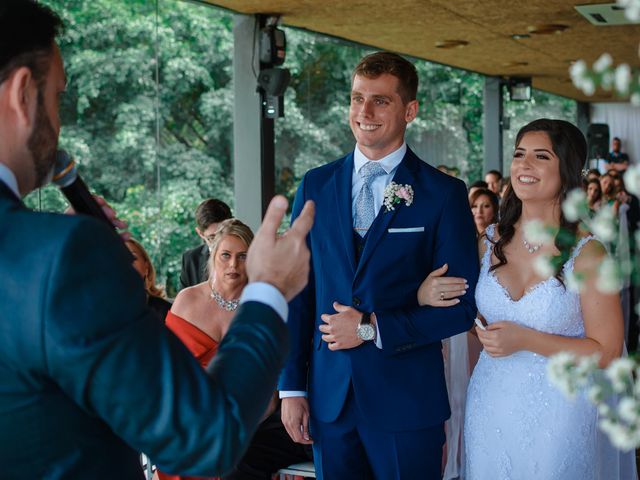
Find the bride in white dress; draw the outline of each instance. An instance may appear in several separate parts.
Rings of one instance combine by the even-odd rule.
[[[636,478],[632,452],[624,458],[626,465],[619,468],[619,453],[611,447],[603,448],[603,436],[597,428],[597,410],[585,397],[568,400],[548,382],[546,375],[547,357],[561,351],[570,351],[582,355],[600,354],[602,367],[621,354],[623,343],[623,322],[619,295],[602,293],[596,288],[597,270],[606,255],[604,247],[591,236],[580,234],[578,226],[565,219],[560,206],[568,191],[581,186],[581,171],[586,158],[586,143],[581,132],[567,121],[540,119],[527,125],[518,132],[511,170],[511,188],[502,200],[500,223],[489,228],[479,243],[481,271],[475,294],[478,311],[487,323],[486,330],[475,328],[484,348],[469,383],[464,426],[466,464],[462,478],[469,480],[607,480]],[[550,244],[532,245],[523,237],[523,225],[534,218],[571,234],[567,237],[559,236]],[[432,293],[430,299],[424,292],[438,292],[437,280],[427,278],[419,291],[419,303],[435,305],[438,293]],[[534,266],[541,256],[556,257],[556,273],[548,278],[541,277]],[[585,280],[580,295],[566,285],[574,274]]]

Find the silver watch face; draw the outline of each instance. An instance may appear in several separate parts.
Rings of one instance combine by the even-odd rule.
[[[360,339],[364,341],[369,341],[375,339],[375,327],[371,324],[360,324],[357,329],[357,334]]]

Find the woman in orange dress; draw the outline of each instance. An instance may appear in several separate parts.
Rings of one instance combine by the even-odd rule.
[[[221,222],[210,246],[209,277],[207,281],[185,289],[178,294],[166,319],[166,324],[194,355],[204,369],[215,355],[220,342],[226,333],[238,306],[241,293],[248,282],[245,266],[248,249],[254,235],[247,226],[235,218]],[[227,480],[269,480],[272,473],[285,466],[309,460],[302,446],[292,442],[281,422],[276,394],[254,436],[247,452],[236,469],[223,478]],[[169,475],[158,471],[159,480],[187,480],[194,477]]]

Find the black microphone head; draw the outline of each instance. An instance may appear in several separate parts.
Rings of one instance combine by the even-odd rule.
[[[56,159],[52,181],[55,185],[61,188],[65,188],[75,181],[77,177],[77,171],[75,162],[65,150],[58,150],[56,154]]]

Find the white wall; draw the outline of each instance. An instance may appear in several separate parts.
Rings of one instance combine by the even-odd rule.
[[[640,163],[640,107],[635,107],[628,103],[597,103],[591,105],[591,123],[605,123],[609,125],[610,135],[610,140],[614,137],[620,137],[622,144],[622,151],[627,152],[632,163]]]

